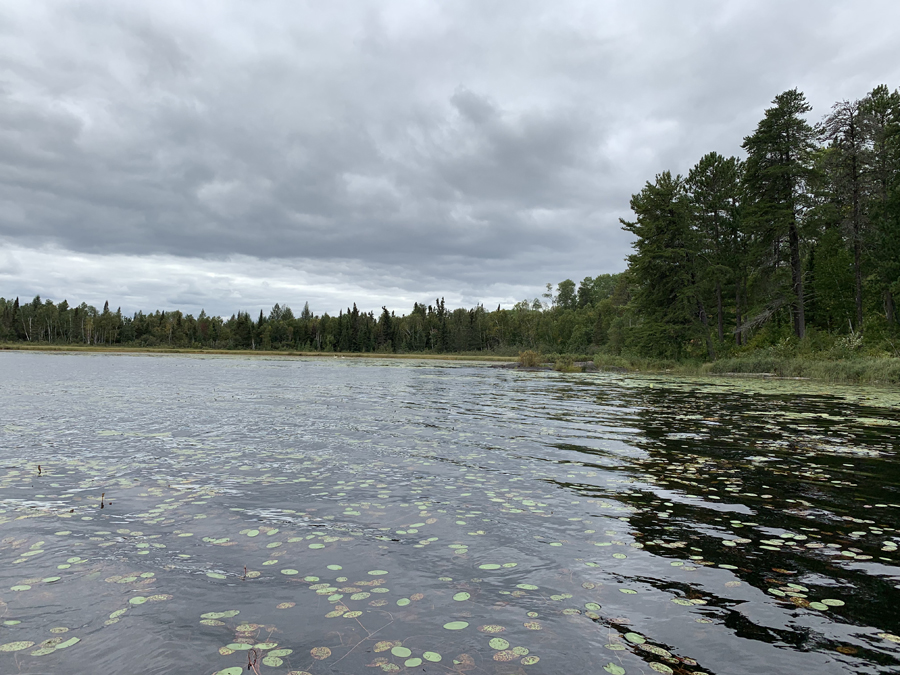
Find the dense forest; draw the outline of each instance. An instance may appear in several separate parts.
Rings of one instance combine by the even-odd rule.
[[[757,349],[810,349],[835,354],[900,355],[900,326],[896,305],[900,292],[900,91],[879,85],[860,100],[840,101],[815,125],[806,120],[812,108],[797,89],[779,94],[751,134],[743,138],[744,159],[708,153],[684,176],[662,171],[630,200],[635,219],[621,224],[636,237],[626,272],[549,285],[543,297],[520,302],[510,309],[447,309],[442,298],[429,305],[415,304],[409,314],[398,315],[384,307],[378,315],[351,307],[335,316],[313,314],[307,304],[299,315],[279,304],[255,319],[242,311],[228,318],[161,311],[124,316],[121,311],[33,298],[30,302],[0,298],[0,342],[356,352],[478,352],[513,353],[521,349],[574,354],[629,354],[672,359],[715,359]]]

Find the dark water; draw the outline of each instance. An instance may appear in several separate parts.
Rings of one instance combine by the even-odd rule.
[[[653,673],[886,673],[900,670],[900,462],[896,456],[900,424],[897,393],[868,389],[832,391],[822,385],[511,372],[476,365],[339,359],[295,360],[4,353],[0,366],[0,673],[182,673],[238,675],[252,661],[260,673]]]

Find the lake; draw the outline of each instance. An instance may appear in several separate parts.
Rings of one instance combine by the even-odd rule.
[[[474,363],[328,358],[314,359],[6,352],[0,363],[0,672],[129,674],[352,673],[631,674],[896,673],[900,667],[900,460],[900,395],[894,390],[804,382],[509,371]]]

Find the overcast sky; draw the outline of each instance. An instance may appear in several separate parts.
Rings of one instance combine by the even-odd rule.
[[[27,0],[0,5],[0,295],[122,306],[124,311],[166,309],[224,314],[270,308],[275,302],[331,313],[355,301],[365,310],[387,307],[406,314],[414,303],[445,296],[450,306],[511,304],[540,294],[545,283],[623,270],[631,242],[617,220],[629,216],[628,198],[662,169],[684,173],[708,150],[735,155],[776,94],[796,86],[808,95],[816,122],[838,99],[862,97],[877,84],[900,85],[900,1],[722,1],[487,0],[171,1],[124,2]]]

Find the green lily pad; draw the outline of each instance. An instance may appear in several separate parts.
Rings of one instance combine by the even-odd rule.
[[[421,658],[416,657],[408,659],[404,662],[404,667],[412,668],[420,666],[423,662]]]
[[[405,647],[400,646],[396,646],[391,649],[391,653],[395,656],[399,658],[406,658],[411,656],[411,650]]]
[[[453,598],[454,601],[462,601],[469,600],[471,596],[466,592],[459,592],[454,595]]]
[[[467,628],[469,624],[464,621],[454,621],[443,624],[443,628],[450,630],[461,630]]]
[[[490,640],[489,643],[490,647],[496,650],[504,650],[509,648],[510,644],[507,640],[502,638],[496,637]]]
[[[603,665],[603,669],[612,675],[625,675],[625,669],[618,665],[611,662],[604,666]]]
[[[423,657],[426,661],[433,662],[440,662],[442,658],[441,654],[435,652],[429,651],[423,652]]]
[[[0,646],[0,652],[11,652],[18,651],[32,647],[36,643],[29,641],[17,641],[15,642],[7,643]]]

